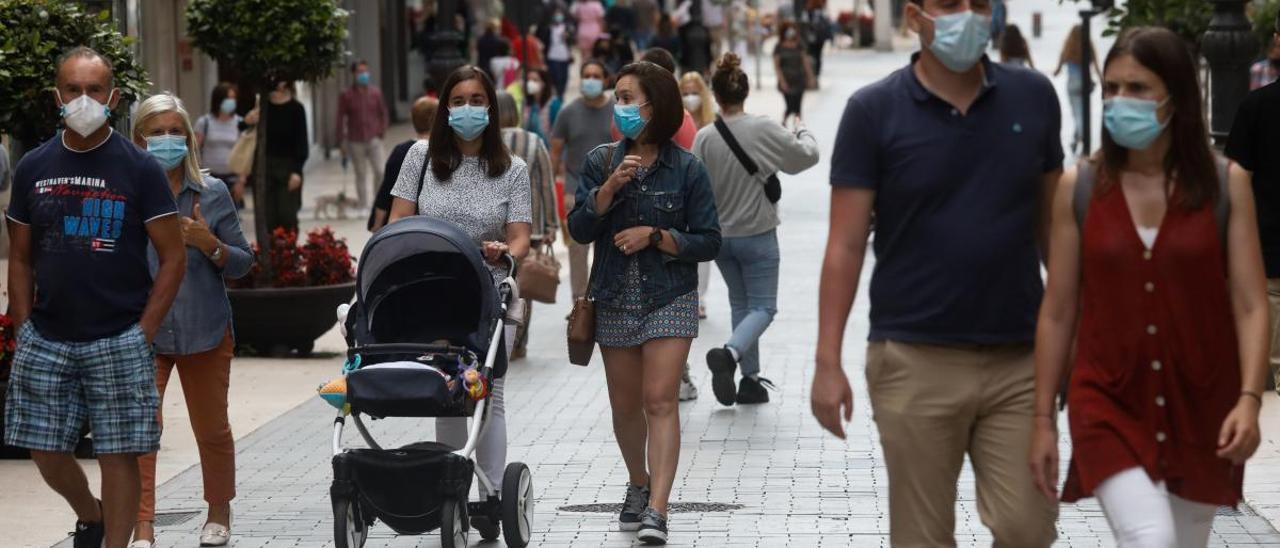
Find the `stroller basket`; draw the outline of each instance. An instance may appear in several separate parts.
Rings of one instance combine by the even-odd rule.
[[[474,411],[474,402],[465,393],[460,376],[462,365],[461,355],[474,361],[474,354],[454,352],[430,353],[408,353],[405,345],[387,345],[384,351],[373,350],[367,355],[385,358],[388,354],[397,356],[401,361],[384,362],[361,367],[347,376],[347,400],[353,412],[363,413],[377,418],[390,417],[449,417],[470,416]]]
[[[474,465],[469,459],[453,454],[448,446],[433,442],[422,442],[391,450],[353,449],[333,457],[335,480],[331,489],[334,495],[348,497],[358,493],[360,505],[365,515],[383,521],[399,534],[421,534],[440,528],[442,502],[448,498],[465,497],[470,488]]]

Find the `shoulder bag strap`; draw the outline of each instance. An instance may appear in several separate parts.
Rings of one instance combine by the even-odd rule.
[[[612,161],[615,151],[618,146],[617,142],[607,145],[605,160],[602,171],[605,173],[606,181],[611,169],[612,165]],[[592,284],[596,273],[596,269],[598,262],[598,255],[593,254],[592,263],[589,269],[588,285],[587,292],[590,293]],[[587,300],[592,300],[589,295]]]
[[[746,153],[742,148],[727,126],[722,117],[718,116],[714,123],[715,127],[735,156],[749,174],[753,176],[759,171],[758,165]]]

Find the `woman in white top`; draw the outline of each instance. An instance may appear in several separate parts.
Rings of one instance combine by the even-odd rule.
[[[241,117],[236,114],[238,93],[234,83],[222,82],[215,87],[212,93],[210,111],[197,120],[194,127],[196,141],[203,168],[208,170],[210,175],[225,182],[232,192],[232,196],[238,207],[243,207],[244,179],[241,174],[233,173],[228,164],[231,152],[239,136],[242,122]]]
[[[462,66],[448,78],[441,89],[441,106],[433,124],[430,141],[420,141],[410,148],[392,192],[391,222],[414,215],[425,215],[452,222],[475,240],[489,266],[496,284],[507,275],[503,253],[509,253],[519,261],[530,251],[531,205],[529,177],[525,161],[511,155],[502,139],[496,93],[492,82],[484,72],[473,66]],[[477,443],[477,463],[495,487],[502,484],[506,453],[506,429],[504,396],[504,378],[498,378],[492,388],[490,418]],[[439,418],[437,422],[437,437],[443,443],[461,448],[467,440],[466,418]],[[512,348],[514,325],[508,325],[506,336],[508,356]]]

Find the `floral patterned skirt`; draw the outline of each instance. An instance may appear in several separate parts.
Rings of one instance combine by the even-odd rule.
[[[681,338],[697,338],[699,329],[697,292],[693,291],[676,298],[673,302],[646,314],[643,289],[643,281],[636,261],[631,260],[626,272],[621,299],[616,306],[597,305],[596,336],[598,344],[603,347],[635,347],[653,339],[670,337]]]

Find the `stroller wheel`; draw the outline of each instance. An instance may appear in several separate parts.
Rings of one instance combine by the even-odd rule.
[[[444,499],[442,506],[441,529],[442,548],[464,548],[468,547],[469,526],[467,512],[467,503],[465,499],[451,499]]]
[[[503,519],[502,528],[508,548],[524,548],[530,543],[535,509],[535,500],[531,472],[525,464],[517,462],[508,465],[504,474],[502,489],[502,509]]]
[[[368,528],[361,515],[359,505],[350,499],[334,499],[333,505],[335,524],[335,548],[363,548],[368,535]]]

